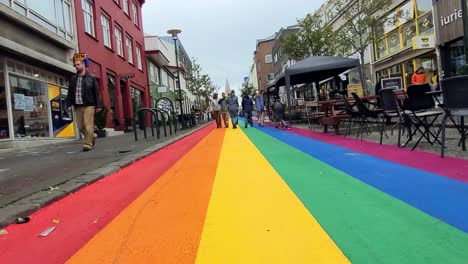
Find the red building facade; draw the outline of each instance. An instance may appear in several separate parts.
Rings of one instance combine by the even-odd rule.
[[[90,64],[87,70],[98,79],[103,103],[109,110],[109,115],[107,126],[123,131],[132,119],[135,109],[150,105],[150,96],[145,55],[143,26],[142,25],[141,8],[145,0],[75,0],[78,43],[80,53],[87,53],[90,59]]]

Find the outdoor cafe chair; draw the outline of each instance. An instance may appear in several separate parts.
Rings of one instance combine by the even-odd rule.
[[[361,136],[361,141],[363,136],[364,130],[367,130],[368,135],[371,131],[370,130],[369,124],[371,123],[369,119],[378,119],[382,113],[382,109],[378,109],[372,110],[367,107],[359,96],[355,93],[351,93],[358,109],[360,116],[360,122],[364,123],[360,127],[360,129],[358,133],[358,137]]]
[[[403,118],[399,113],[399,109],[397,101],[394,95],[395,88],[384,88],[379,91],[379,97],[382,109],[383,109],[383,117],[380,130],[380,145],[383,141],[383,136],[384,132],[386,119],[390,119],[397,118],[399,119],[396,125],[398,128],[398,146],[400,146],[402,131],[403,126],[404,128]],[[392,130],[393,132],[393,127]]]
[[[452,116],[456,116],[460,117],[460,125],[454,124],[457,128],[461,135],[461,142],[463,151],[466,151],[466,137],[467,131],[465,127],[464,120],[464,116],[468,116],[468,76],[458,76],[441,80],[441,85],[444,104],[444,108],[445,112],[444,116],[442,120],[442,133],[441,156],[443,159],[445,149],[446,125],[447,119]]]
[[[364,124],[365,123],[360,122],[361,115],[359,111],[354,109],[345,95],[342,95],[342,99],[344,103],[345,110],[347,115],[350,117],[346,119],[347,123],[347,125],[346,123],[347,129],[345,135],[346,136],[350,135],[352,125],[355,123],[359,123],[359,131],[361,131],[361,129]],[[359,137],[359,134],[356,136]]]
[[[412,149],[413,150],[417,147],[424,137],[432,145],[436,142],[441,143],[436,135],[431,130],[435,122],[442,112],[438,110],[434,110],[435,104],[431,96],[426,93],[432,91],[429,84],[424,84],[420,85],[412,85],[408,86],[406,94],[401,90],[396,90],[394,91],[399,107],[399,112],[408,127],[409,138],[403,146],[406,147],[418,131],[421,135],[415,144]],[[411,133],[411,127],[416,129]],[[433,143],[431,137],[435,139]]]

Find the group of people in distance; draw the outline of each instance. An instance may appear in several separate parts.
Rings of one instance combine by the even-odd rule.
[[[237,129],[239,114],[239,99],[236,95],[234,90],[232,90],[228,97],[224,92],[219,98],[217,93],[214,93],[210,101],[210,107],[217,125],[217,128],[221,128],[224,121],[224,128],[229,128],[228,116],[228,112],[230,117],[233,129]],[[249,126],[253,127],[253,112],[256,111],[258,123],[259,127],[263,127],[265,122],[266,106],[263,91],[259,91],[253,100],[248,94],[242,94],[241,109],[241,114],[245,119],[245,129]],[[273,117],[275,124],[275,128],[278,130],[281,124],[288,129],[290,128],[287,122],[283,118],[285,110],[285,105],[280,101],[279,97],[276,96],[271,108],[273,112]]]

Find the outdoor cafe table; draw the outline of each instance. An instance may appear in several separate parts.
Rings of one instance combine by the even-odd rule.
[[[460,125],[457,124],[450,112],[443,103],[439,101],[439,96],[442,95],[442,90],[438,90],[434,91],[428,92],[426,94],[434,96],[433,97],[436,101],[439,107],[442,108],[449,118],[453,123],[459,132],[461,136],[461,138],[458,144],[458,146],[462,145],[462,150],[466,152],[466,146],[465,139],[467,136],[467,131],[465,131],[464,124],[464,118],[462,115],[460,118],[461,120]],[[439,136],[442,129],[440,128],[437,134],[437,136]]]
[[[345,109],[337,110],[336,107],[339,106],[344,106],[344,103],[342,99],[331,99],[333,100],[321,101],[317,102],[324,112],[324,116],[320,118],[320,123],[324,128],[324,132],[327,133],[328,131],[328,126],[333,126],[335,130],[335,134],[339,135],[339,125],[342,119],[345,119],[351,117],[347,114]],[[379,97],[375,95],[371,96],[360,97],[364,101],[373,104],[375,104],[371,102]],[[349,101],[352,105],[354,103],[354,99],[350,98]]]

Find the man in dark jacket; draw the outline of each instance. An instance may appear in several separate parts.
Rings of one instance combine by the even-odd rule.
[[[84,134],[83,151],[87,151],[91,150],[95,143],[94,132],[94,118],[95,112],[101,112],[100,104],[99,87],[96,78],[90,74],[86,72],[84,61],[76,60],[73,62],[77,72],[78,73],[71,77],[69,84],[68,99],[69,105],[74,107],[76,115],[76,120],[79,131]]]
[[[253,101],[246,93],[243,97],[242,104],[242,110],[244,115],[245,121],[245,128],[249,127],[248,126],[249,123],[252,128],[253,126],[252,114],[253,110]]]

